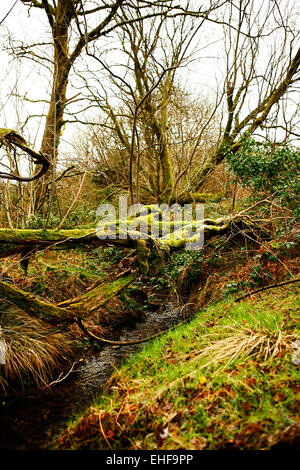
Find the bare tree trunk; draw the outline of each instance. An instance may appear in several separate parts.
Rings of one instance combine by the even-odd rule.
[[[57,7],[55,13],[55,19],[49,14],[52,19],[52,30],[54,54],[54,65],[52,79],[52,89],[49,108],[47,116],[40,150],[42,154],[46,156],[51,163],[50,172],[37,182],[37,187],[35,205],[35,211],[39,213],[45,202],[49,202],[49,184],[52,178],[52,184],[54,184],[53,177],[57,159],[57,152],[60,138],[63,126],[63,117],[66,104],[66,94],[70,69],[70,61],[68,48],[69,38],[69,29],[74,13],[74,8],[70,0],[64,1],[58,0]]]

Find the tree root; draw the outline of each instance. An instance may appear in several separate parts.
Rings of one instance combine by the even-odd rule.
[[[120,341],[109,340],[105,338],[97,336],[90,332],[85,326],[81,318],[77,318],[76,322],[82,331],[88,336],[97,342],[107,344],[119,346],[128,345],[133,345],[143,343],[160,336],[189,321],[190,320],[186,319],[183,321],[167,329],[153,335],[143,338],[136,340],[124,342]]]

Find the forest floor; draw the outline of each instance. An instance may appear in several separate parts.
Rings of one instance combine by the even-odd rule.
[[[61,337],[72,341],[74,353],[62,369],[54,372],[49,381],[55,381],[62,370],[67,374],[73,362],[80,361],[66,379],[34,392],[30,387],[30,375],[23,381],[24,391],[20,394],[17,388],[1,399],[0,428],[0,448],[17,449],[31,448],[88,449],[265,449],[280,447],[297,448],[300,440],[299,297],[298,284],[267,290],[236,303],[234,299],[246,292],[296,276],[299,270],[299,236],[294,226],[266,240],[243,234],[235,236],[231,233],[209,240],[202,251],[174,253],[171,257],[153,265],[148,276],[141,276],[106,305],[105,310],[116,322],[108,325],[104,332],[109,338],[125,341],[146,337],[184,321],[182,325],[153,340],[145,346],[102,346],[87,338],[73,324]],[[39,296],[46,301],[57,303],[78,295],[100,278],[108,277],[116,267],[121,270],[136,266],[134,251],[109,247],[87,251],[79,248],[72,251],[44,252],[32,259],[26,277],[18,262],[5,261],[2,267],[14,284]],[[226,215],[229,206],[225,204],[208,207],[209,215]],[[104,334],[94,317],[87,324],[95,334]]]

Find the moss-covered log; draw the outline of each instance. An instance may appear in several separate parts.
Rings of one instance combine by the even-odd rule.
[[[24,291],[7,283],[0,281],[0,299],[7,301],[20,308],[28,314],[52,324],[57,324],[65,322],[69,323],[74,321],[74,313],[63,308],[60,308],[53,304],[47,303],[41,300],[33,294]]]
[[[1,228],[0,231],[0,257],[5,257],[14,254],[21,253],[30,249],[35,250],[42,250],[49,247],[56,249],[65,249],[74,248],[78,246],[89,246],[94,247],[102,245],[113,244],[126,247],[135,245],[131,240],[116,239],[102,240],[97,236],[97,232],[94,228],[88,229],[55,230],[5,229]]]
[[[98,282],[91,288],[83,294],[75,299],[68,300],[57,305],[45,302],[40,299],[36,296],[30,293],[24,291],[7,283],[0,281],[0,299],[1,299],[17,306],[30,315],[34,316],[51,324],[72,323],[79,317],[85,319],[91,316],[94,312],[105,304],[133,281],[138,276],[138,272],[133,272],[124,274],[115,280],[103,281]]]
[[[199,228],[208,221],[214,223],[211,219],[197,221],[196,223],[177,221],[162,221],[150,214],[149,215],[137,217],[136,219],[130,219],[116,223],[116,230],[110,230],[92,229],[52,230],[14,229],[0,229],[0,258],[24,252],[28,253],[48,248],[55,249],[71,249],[80,246],[96,247],[106,245],[114,245],[122,247],[136,247],[136,240],[143,234],[148,233],[151,240],[151,226],[158,229],[159,233],[163,230],[169,228],[171,232],[182,226],[182,223],[186,227],[193,225],[194,229]],[[137,230],[129,227],[134,222]],[[99,238],[100,234],[108,236],[106,238]],[[119,228],[119,223],[123,229]],[[127,231],[126,223],[128,227]]]
[[[149,269],[149,260],[151,253],[151,251],[147,245],[147,243],[145,240],[139,239],[141,240],[137,240],[137,258],[139,266],[139,268],[142,274],[147,274],[147,273]]]
[[[227,220],[220,219],[224,222],[216,225],[212,225],[204,224],[197,227],[195,231],[193,236],[187,237],[181,235],[182,230],[176,231],[166,238],[162,238],[158,243],[161,248],[167,248],[171,251],[177,250],[189,247],[190,250],[202,248],[203,241],[211,238],[215,235],[221,235],[227,231],[231,224]]]
[[[196,234],[203,234],[208,238],[225,230],[234,222],[238,220],[239,216],[215,219],[204,219],[195,221],[169,220],[160,219],[159,211],[153,214],[144,215],[134,218],[130,218],[116,222],[116,226],[104,227],[99,226],[95,229],[52,230],[0,229],[0,257],[5,257],[13,254],[24,253],[28,256],[36,251],[49,248],[54,249],[71,249],[78,246],[95,247],[103,245],[115,245],[121,247],[139,248],[139,256],[145,248],[137,240],[147,239],[150,246],[156,243],[181,248],[187,243],[193,243]]]
[[[89,316],[100,307],[104,305],[122,290],[134,281],[138,276],[138,272],[134,271],[120,276],[114,280],[106,280],[100,281],[95,284],[83,294],[75,298],[60,303],[58,306],[65,308],[69,311],[71,311],[84,318],[84,316]]]

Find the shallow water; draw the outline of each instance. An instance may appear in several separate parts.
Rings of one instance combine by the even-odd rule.
[[[64,427],[66,420],[92,403],[95,396],[100,394],[115,368],[125,359],[141,349],[145,343],[135,345],[119,346],[105,345],[101,351],[79,363],[75,370],[62,382],[55,385],[48,391],[24,395],[17,398],[11,398],[5,399],[5,404],[0,407],[0,449],[13,449],[17,450],[32,449],[48,449],[52,438]],[[182,309],[176,306],[171,302],[167,302],[160,311],[144,312],[142,320],[130,326],[124,327],[120,332],[119,341],[131,341],[146,337],[167,329],[183,321],[187,312],[183,313]]]

